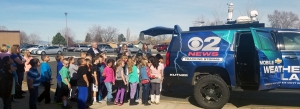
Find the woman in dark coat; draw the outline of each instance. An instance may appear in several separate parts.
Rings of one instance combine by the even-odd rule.
[[[3,104],[4,105],[3,109],[11,109],[11,100],[12,100],[11,96],[13,84],[13,72],[17,69],[15,68],[10,64],[7,64],[10,62],[5,60],[7,59],[3,58],[2,61],[1,67],[2,66],[3,66],[2,71],[0,73],[2,73],[0,79],[0,97],[2,98]],[[7,57],[8,58],[7,60],[11,59],[8,57]]]

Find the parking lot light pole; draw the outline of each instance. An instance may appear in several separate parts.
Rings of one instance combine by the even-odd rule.
[[[67,46],[68,48],[68,38],[67,34],[68,30],[67,25],[67,14],[69,13],[65,12],[66,20],[66,29],[65,34]]]

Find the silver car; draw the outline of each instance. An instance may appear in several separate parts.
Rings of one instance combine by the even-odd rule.
[[[32,54],[35,54],[35,50],[36,51],[39,49],[44,48],[43,44],[42,46],[37,46],[26,49]]]
[[[89,50],[91,46],[90,46],[83,44],[82,45],[80,44],[73,46],[75,47],[74,50],[76,53],[78,51],[83,52],[84,51],[85,52]]]
[[[136,53],[142,53],[142,50],[139,48],[133,45],[128,45],[127,47],[131,52]]]
[[[101,48],[102,53],[103,52],[110,53],[114,53],[116,50],[110,46],[105,46]]]
[[[62,54],[62,50],[63,52],[62,48],[61,48],[57,46],[47,46],[49,47],[45,47],[38,50],[35,52],[38,54],[44,55],[49,54]]]

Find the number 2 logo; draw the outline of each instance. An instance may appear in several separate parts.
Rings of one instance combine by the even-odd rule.
[[[220,37],[212,36],[213,37],[208,37],[204,39],[204,40],[199,37],[192,37],[188,42],[188,46],[190,50],[195,51],[200,51],[198,50],[205,51],[219,51],[220,47],[216,46],[217,45],[220,43],[221,39]],[[204,42],[209,43],[206,45],[204,45]]]

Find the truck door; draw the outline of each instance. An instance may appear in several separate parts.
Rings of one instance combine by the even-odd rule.
[[[283,69],[282,78],[282,82],[280,88],[300,88],[300,82],[299,78],[300,74],[300,66],[300,32],[298,31],[278,31],[277,36],[279,40],[279,44],[277,45],[282,45],[278,47],[280,50],[282,54],[283,64],[283,66],[282,71]]]
[[[266,90],[273,89],[278,88],[281,82],[281,73],[280,68],[282,65],[282,60],[280,51],[276,48],[274,41],[274,39],[271,34],[271,31],[267,29],[262,29],[250,28],[253,36],[254,41],[258,55],[259,63],[259,74],[260,72],[259,86],[258,90]]]

